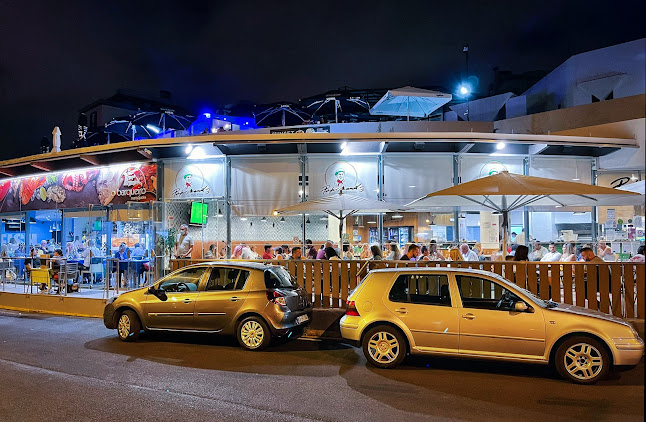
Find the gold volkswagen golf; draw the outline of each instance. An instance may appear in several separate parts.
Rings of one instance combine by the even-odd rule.
[[[193,265],[180,269],[161,279],[149,288],[134,290],[110,299],[104,310],[104,325],[110,329],[117,329],[119,338],[124,341],[135,341],[142,330],[192,331],[236,335],[241,346],[249,350],[261,350],[267,347],[274,337],[294,338],[300,336],[310,321],[312,312],[311,301],[304,289],[298,286],[284,267],[256,263],[226,262],[222,261]]]
[[[401,363],[407,354],[430,354],[527,362],[554,365],[561,376],[576,383],[591,384],[601,379],[612,369],[627,369],[638,364],[644,352],[644,343],[630,324],[619,318],[580,307],[541,300],[528,291],[509,282],[496,274],[480,270],[441,268],[395,268],[372,271],[348,297],[346,313],[340,321],[341,336],[362,347],[368,362],[377,367],[392,368]]]

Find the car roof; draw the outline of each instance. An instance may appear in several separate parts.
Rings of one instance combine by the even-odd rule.
[[[465,268],[445,267],[402,267],[398,268],[386,268],[371,270],[371,272],[376,273],[380,273],[407,272],[411,273],[426,272],[456,272],[479,275],[486,275],[491,276],[496,274],[492,272],[478,269]]]
[[[191,265],[192,266],[232,266],[245,268],[250,269],[263,270],[276,267],[276,265],[272,265],[260,262],[236,261],[219,260],[215,261],[208,261],[196,263]]]

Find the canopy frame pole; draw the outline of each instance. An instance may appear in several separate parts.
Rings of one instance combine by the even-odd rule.
[[[553,198],[549,195],[546,195],[545,197],[557,203],[558,205],[559,203],[559,206],[563,207],[566,205],[562,203]]]
[[[548,196],[542,195],[538,195],[540,196],[536,196],[528,200],[521,204],[518,204],[514,209],[529,205],[530,204],[539,200],[542,199],[546,198]]]
[[[508,208],[510,209],[514,209],[517,208],[516,204],[520,203],[526,199],[528,195],[519,195],[512,203]]]
[[[493,207],[489,205],[488,206],[485,202],[481,202],[472,198],[466,196],[460,195],[458,195],[462,198],[468,200],[477,204],[493,210],[496,211],[501,211],[498,207],[494,205]]]
[[[503,260],[507,253],[507,245],[509,241],[509,210],[507,207],[507,199],[506,195],[502,195],[502,213],[503,219],[502,223],[503,235],[503,243],[502,247],[503,253]]]

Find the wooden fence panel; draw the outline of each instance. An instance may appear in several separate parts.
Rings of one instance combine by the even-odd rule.
[[[576,306],[585,307],[585,284],[584,265],[580,264],[573,264],[575,272],[575,286],[576,302]]]
[[[547,265],[539,265],[539,277],[538,286],[540,298],[546,300],[550,298],[549,285],[550,287],[548,267]]]
[[[646,282],[645,278],[646,274],[646,264],[639,263],[635,265],[635,269],[637,289],[637,302],[638,318],[643,319],[646,317],[645,302],[646,295],[645,286]]]
[[[358,266],[360,265],[362,266],[366,264],[360,262],[358,263],[352,262],[350,266],[350,270],[349,289],[350,291],[357,287],[358,281]],[[347,296],[346,295],[345,300],[347,300]]]
[[[560,268],[560,264],[550,264],[550,268],[549,275],[551,291],[551,299],[557,302],[561,302],[561,285]]]
[[[610,282],[611,304],[611,311],[614,316],[622,317],[622,285],[621,281],[622,275],[622,265],[614,263],[609,265],[610,275]]]
[[[349,288],[349,284],[350,268],[356,265],[351,261],[347,261],[346,264],[341,266],[340,281],[341,285],[340,294],[340,306],[344,306],[348,296]]]
[[[323,261],[322,268],[322,308],[330,308],[331,284],[330,273],[330,269],[331,261]],[[337,266],[336,262],[331,263]]]
[[[305,261],[305,277],[304,285],[307,292],[311,294],[313,291],[313,282],[312,263],[311,261],[307,261],[306,263]]]
[[[313,264],[314,286],[313,290],[315,298],[314,299],[314,307],[321,307],[322,303],[321,304],[322,288],[322,261],[315,261]]]
[[[529,290],[528,286],[527,277],[527,268],[526,264],[519,262],[513,265],[510,265],[510,272],[513,272],[514,282],[519,286],[523,288],[527,288]]]
[[[588,264],[589,265],[585,265],[586,273],[586,279],[585,288],[587,292],[587,308],[596,310],[598,309],[597,292],[597,274],[598,276],[597,266],[593,264],[592,265]]]
[[[344,261],[342,261],[337,265],[331,264],[331,289],[332,307],[334,308],[339,307],[340,289],[340,273],[346,273],[347,278],[347,272],[345,269],[346,266]]]
[[[599,264],[598,267],[598,276],[599,298],[599,308],[602,312],[609,313],[610,309],[610,282],[611,284],[609,268],[607,264]]]
[[[492,264],[493,268],[493,272],[498,275],[503,276],[503,263],[501,262],[496,262]]]
[[[573,299],[572,290],[573,292],[573,264],[562,264],[562,268],[563,278],[562,282],[563,286],[564,295],[563,302],[569,304],[574,304]]]
[[[625,306],[625,318],[635,318],[635,312],[636,310],[634,306],[635,302],[635,289],[634,266],[632,265],[622,265],[623,273],[624,286],[623,299]]]
[[[526,266],[527,280],[528,290],[533,293],[537,295],[538,293],[537,277],[536,266],[534,263],[527,263]]]

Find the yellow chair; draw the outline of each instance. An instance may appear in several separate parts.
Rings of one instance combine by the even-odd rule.
[[[30,272],[30,281],[31,285],[35,285],[39,286],[46,283],[48,292],[51,288],[51,282],[49,274],[49,269],[44,267],[45,268],[33,268]]]

